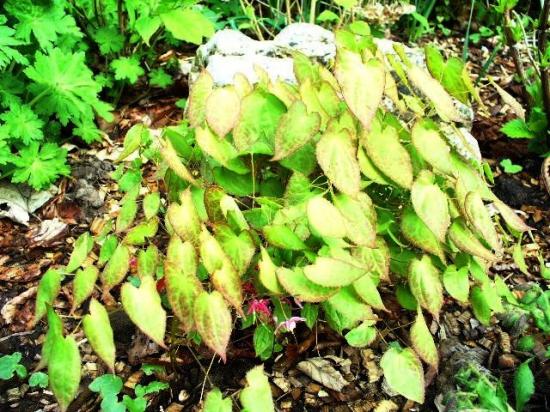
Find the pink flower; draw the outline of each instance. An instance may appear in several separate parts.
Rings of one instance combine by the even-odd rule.
[[[254,314],[262,314],[268,317],[268,319],[271,315],[271,311],[269,307],[269,300],[265,299],[254,299],[250,302],[247,313],[249,315]]]
[[[306,320],[306,319],[302,317],[298,317],[294,316],[280,323],[279,324],[276,329],[277,331],[279,328],[283,328],[291,332],[296,328],[297,324],[297,322],[302,322]]]

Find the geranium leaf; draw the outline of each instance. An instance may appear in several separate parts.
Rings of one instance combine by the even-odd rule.
[[[83,317],[83,328],[87,338],[94,350],[109,368],[112,373],[114,373],[115,353],[116,352],[115,347],[112,328],[109,320],[109,316],[105,308],[96,300],[92,298],[89,309],[90,313]]]
[[[165,347],[164,342],[164,337],[166,326],[166,313],[162,307],[161,300],[156,288],[156,282],[153,277],[146,277],[140,280],[142,281],[138,289],[131,284],[126,282],[121,289],[121,300],[125,311],[134,324],[145,334],[161,347]]]
[[[231,313],[222,295],[217,290],[210,293],[206,292],[201,292],[195,300],[193,316],[195,320],[195,325],[205,344],[222,358],[225,363],[226,357],[226,350],[232,330],[232,320]]]
[[[350,196],[356,196],[360,190],[360,171],[356,154],[356,149],[353,144],[350,133],[345,130],[343,130],[338,133],[325,133],[317,144],[316,149],[316,154],[317,160],[324,173],[339,191]]]

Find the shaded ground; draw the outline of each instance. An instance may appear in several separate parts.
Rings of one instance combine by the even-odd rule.
[[[120,112],[115,126],[105,126],[111,141],[105,141],[88,150],[71,151],[72,177],[61,182],[59,193],[34,215],[28,228],[0,218],[0,354],[22,351],[25,364],[30,371],[36,365],[44,335],[44,322],[31,329],[36,286],[41,274],[51,265],[66,263],[76,236],[87,230],[97,233],[106,219],[117,214],[113,206],[119,195],[109,174],[114,168],[112,159],[125,131],[134,123],[144,121],[156,127],[177,123],[183,113],[174,103],[185,94],[186,87],[182,85],[178,97],[142,98]],[[303,325],[287,338],[284,351],[266,364],[278,408],[287,411],[361,411],[409,409],[412,405],[399,396],[393,396],[382,382],[378,361],[389,341],[409,342],[408,331],[412,319],[410,313],[401,310],[392,294],[382,291],[389,313],[382,315],[377,341],[367,349],[355,349],[345,344],[345,340],[320,323],[312,332]],[[169,383],[170,389],[151,399],[149,411],[157,411],[162,407],[168,411],[195,410],[204,392],[217,385],[226,395],[235,396],[242,386],[245,372],[259,362],[255,357],[250,332],[236,330],[226,366],[216,362],[210,365],[211,353],[182,339],[172,342],[170,353],[160,356],[157,347],[137,332],[121,310],[111,314],[117,345],[117,373],[126,380],[125,389],[129,394],[137,383],[144,384],[156,378]],[[530,282],[545,283],[539,276],[537,253],[550,261],[550,199],[539,179],[541,160],[528,155],[525,142],[505,140],[498,129],[511,116],[499,102],[497,93],[485,86],[481,94],[489,112],[477,112],[474,133],[480,142],[483,154],[496,171],[494,189],[497,195],[511,206],[523,211],[529,224],[537,229],[530,244],[525,245],[529,274],[520,273],[509,255],[491,269],[501,276],[519,295]],[[430,326],[441,346],[441,365],[438,377],[432,369],[427,371],[426,380],[431,383],[425,405],[412,410],[435,410],[434,402],[441,402],[437,395],[448,392],[453,386],[452,377],[465,360],[480,364],[502,379],[510,395],[511,379],[516,366],[529,355],[515,350],[520,326],[516,323],[503,328],[505,318],[488,328],[481,326],[466,307],[449,302],[444,309],[440,325],[432,321]],[[29,388],[23,381],[0,381],[0,410],[27,411],[56,410],[51,392]],[[534,369],[537,392],[530,404],[533,410],[549,410],[550,368],[544,356],[544,348],[549,342],[529,324],[528,319],[522,319],[524,326],[536,333]],[[99,410],[99,402],[95,394],[86,389],[91,380],[106,371],[86,342],[82,344],[84,371],[81,392],[70,411]],[[512,94],[515,88],[510,82],[513,68],[507,56],[498,56],[490,72]],[[316,382],[297,368],[298,362],[321,357],[326,385]],[[523,166],[523,172],[513,176],[501,173],[497,164],[504,156]],[[64,287],[56,304],[57,311],[68,313],[72,297],[69,288]],[[164,371],[147,377],[139,367],[144,363],[163,365]],[[473,72],[478,72],[486,53],[473,49]],[[444,40],[445,49],[461,52],[456,39]],[[68,331],[75,328],[79,319],[66,317]],[[147,182],[156,185],[155,170],[148,170]],[[85,337],[81,334],[75,337],[81,342]],[[345,386],[341,391],[331,387]]]

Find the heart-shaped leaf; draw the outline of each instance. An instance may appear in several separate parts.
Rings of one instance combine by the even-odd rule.
[[[305,104],[300,101],[296,101],[290,107],[287,113],[282,116],[277,129],[275,137],[275,154],[272,160],[276,161],[289,156],[294,153],[312,139],[319,130],[320,124],[320,117],[318,113],[308,113]]]
[[[108,291],[114,286],[123,281],[129,269],[130,252],[127,246],[123,244],[119,244],[115,250],[111,258],[104,268],[100,277],[104,291]]]
[[[352,251],[352,257],[358,261],[368,271],[371,276],[374,276],[381,280],[388,282],[390,281],[389,277],[390,261],[390,251],[385,241],[380,237],[376,237],[376,248],[363,247],[365,246],[354,248]]]
[[[403,211],[401,218],[401,230],[406,239],[415,246],[425,251],[433,254],[439,257],[444,262],[446,261],[443,247],[441,242],[436,237],[434,234],[418,216],[412,207],[406,207]]]
[[[321,196],[317,196],[310,199],[307,204],[307,215],[310,226],[314,233],[322,237],[337,238],[345,237],[347,233],[346,226],[346,221],[338,209],[329,201]]]
[[[161,347],[165,347],[164,342],[163,343],[166,326],[166,313],[162,307],[161,300],[156,288],[156,283],[153,277],[146,277],[140,280],[142,281],[138,289],[131,284],[126,282],[121,289],[121,298],[124,309],[132,321],[142,332],[148,336]]]
[[[195,131],[195,139],[202,151],[210,156],[219,163],[228,169],[239,174],[246,174],[250,172],[249,168],[244,163],[242,159],[238,158],[239,154],[237,150],[230,142],[214,134],[212,130],[206,125],[203,127],[198,127]]]
[[[413,351],[408,348],[403,349],[393,346],[385,352],[380,361],[380,365],[384,373],[384,377],[391,389],[408,399],[412,400],[421,404],[424,402],[425,391],[424,386],[424,374],[421,362]]]
[[[303,268],[297,267],[293,269],[279,267],[276,271],[278,281],[288,293],[304,302],[320,302],[325,300],[336,293],[338,289],[319,285],[309,280],[304,274]]]
[[[242,306],[243,296],[240,276],[230,262],[224,262],[221,268],[212,273],[211,278],[212,283],[215,289],[220,292],[229,303],[236,308],[239,313],[243,316]]]
[[[443,305],[443,290],[440,278],[440,273],[426,254],[420,259],[413,259],[409,269],[409,285],[412,293],[420,305],[429,311],[437,320],[440,310]]]
[[[114,373],[115,353],[116,352],[115,347],[112,328],[109,320],[109,316],[106,309],[96,300],[92,298],[89,309],[90,313],[83,317],[83,329],[93,349],[109,368],[112,373]]]
[[[252,235],[247,231],[243,231],[237,236],[227,225],[220,225],[216,227],[216,238],[227,255],[239,275],[241,275],[245,273],[249,266],[255,253],[256,249]]]
[[[361,56],[362,55],[340,47],[337,52],[335,67],[335,76],[341,88],[345,100],[348,106],[353,113],[359,120],[364,128],[368,130],[372,120],[379,106],[383,96],[386,76],[383,63],[375,59],[371,59],[367,63],[363,63]]]
[[[492,254],[489,250],[484,247],[481,243],[467,227],[463,219],[461,217],[454,220],[449,229],[449,238],[457,248],[465,252],[482,258],[489,261],[493,261],[497,260],[496,256]]]
[[[49,269],[42,277],[38,286],[36,297],[34,322],[35,324],[46,314],[48,306],[52,306],[60,290],[63,276],[57,269]]]
[[[74,247],[72,252],[68,263],[66,269],[67,272],[72,272],[82,265],[86,259],[93,247],[94,241],[92,237],[89,232],[84,232],[75,242]]]
[[[433,167],[437,170],[450,176],[454,174],[455,171],[450,154],[450,148],[440,134],[436,124],[432,120],[424,119],[416,122],[411,133],[411,139],[414,146],[420,155]]]
[[[190,89],[189,94],[189,104],[187,113],[191,127],[196,127],[200,126],[206,118],[206,110],[207,100],[213,90],[214,81],[211,75],[205,70],[200,73],[200,74]]]
[[[439,361],[439,357],[436,345],[428,327],[425,321],[424,317],[420,308],[418,308],[416,320],[411,328],[410,333],[411,342],[413,347],[420,357],[427,363],[437,369]]]
[[[293,250],[304,250],[308,248],[301,239],[289,227],[281,225],[268,225],[263,228],[263,232],[265,237],[268,242],[274,246],[284,249]]]
[[[208,124],[213,131],[221,138],[225,137],[233,128],[236,124],[239,117],[240,106],[241,102],[239,95],[233,86],[225,86],[214,90],[208,97],[206,101],[206,105],[205,114]]]
[[[143,209],[146,220],[150,220],[152,217],[156,216],[159,210],[161,202],[160,193],[158,192],[147,193],[143,199]]]
[[[158,249],[154,244],[150,244],[146,250],[140,250],[138,254],[137,263],[137,272],[139,277],[141,278],[145,276],[155,276],[159,259],[159,253]]]
[[[182,192],[180,198],[181,204],[173,203],[168,207],[167,213],[167,217],[175,232],[185,241],[189,241],[196,245],[198,244],[201,231],[201,222],[192,198],[192,194],[189,188]]]
[[[375,247],[376,235],[376,214],[371,199],[364,193],[360,193],[354,198],[341,193],[333,197],[334,204],[344,218],[347,236],[351,241],[357,245],[371,247]]]
[[[259,269],[258,272],[258,276],[261,283],[266,289],[272,293],[277,295],[283,293],[283,290],[277,278],[277,271],[278,267],[274,264],[269,254],[265,248],[261,246],[261,258],[258,264]]]
[[[360,171],[356,154],[356,149],[353,144],[351,136],[347,130],[343,130],[337,133],[325,133],[317,144],[316,149],[316,156],[319,164],[324,173],[339,191],[345,194],[355,197],[360,191]]]
[[[374,308],[380,310],[386,310],[385,306],[370,273],[368,273],[353,282],[353,286],[356,292],[361,298],[361,299]]]
[[[49,384],[62,412],[65,412],[70,404],[76,396],[79,386],[81,377],[81,360],[77,344],[71,336],[65,337],[58,335],[54,339],[49,356],[48,367]]]
[[[478,192],[469,192],[466,196],[464,204],[465,213],[467,218],[470,223],[493,249],[497,251],[501,249],[500,241],[488,211],[484,204],[482,199]]]
[[[445,242],[447,230],[450,225],[450,216],[448,204],[448,196],[441,190],[437,184],[433,183],[433,175],[424,169],[414,182],[411,191],[411,199],[414,210],[419,217],[437,238],[440,242]]]
[[[148,221],[142,222],[137,225],[128,231],[123,241],[126,245],[141,245],[145,244],[147,238],[151,238],[157,233],[158,229],[158,217],[155,216]]]
[[[195,301],[194,312],[195,325],[205,344],[222,358],[225,363],[226,357],[226,350],[232,330],[232,320],[231,313],[222,295],[216,291],[210,293],[206,292],[201,292],[197,297]]]
[[[469,294],[470,288],[468,273],[468,267],[464,266],[458,269],[455,265],[448,265],[443,274],[443,284],[447,292],[454,298],[462,302],[467,302]]]
[[[246,377],[247,384],[240,394],[240,401],[243,407],[243,411],[258,411],[273,412],[275,411],[270,384],[263,370],[263,365],[259,365],[247,372]]]
[[[366,274],[366,270],[358,265],[354,265],[348,262],[341,260],[327,257],[319,256],[312,265],[304,266],[304,275],[311,281],[317,284],[327,287],[338,287],[345,286],[350,284],[362,276]]]
[[[92,293],[97,280],[99,276],[99,270],[94,266],[89,266],[81,270],[77,271],[73,281],[73,301],[72,310],[73,310],[80,306]]]

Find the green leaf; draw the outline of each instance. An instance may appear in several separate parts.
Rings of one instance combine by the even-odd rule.
[[[255,254],[256,248],[252,235],[247,231],[243,231],[237,236],[228,226],[222,225],[216,226],[216,234],[215,236],[229,258],[237,272],[240,275],[244,274],[248,268]]]
[[[454,220],[449,229],[449,239],[461,250],[465,252],[489,261],[495,261],[497,258],[487,249],[479,241],[467,227],[462,217]]]
[[[428,45],[424,49],[428,68],[433,77],[441,83],[446,90],[454,97],[466,105],[473,87],[470,82],[464,61],[457,57],[451,57],[446,62],[436,46]]]
[[[161,68],[157,68],[149,72],[149,84],[155,87],[165,89],[173,83],[173,79],[172,76]]]
[[[29,379],[29,386],[32,387],[36,387],[44,389],[48,387],[49,379],[47,374],[43,372],[35,372],[33,373],[32,373]]]
[[[523,167],[519,165],[514,164],[510,159],[506,158],[506,159],[501,160],[499,164],[503,167],[504,172],[510,174],[515,174],[521,172],[523,169]]]
[[[478,192],[469,192],[466,196],[464,204],[464,209],[469,222],[474,227],[487,243],[495,250],[499,251],[501,248],[500,241],[488,211],[484,204],[482,199]]]
[[[88,387],[93,392],[99,393],[104,399],[114,395],[114,396],[118,395],[121,391],[123,387],[123,382],[121,378],[113,374],[104,374],[95,378]]]
[[[144,197],[143,202],[143,208],[146,221],[149,220],[153,217],[157,215],[159,210],[161,201],[159,192],[152,192],[154,193],[149,193]]]
[[[356,292],[361,298],[361,299],[374,308],[380,310],[386,310],[380,294],[377,289],[376,285],[370,273],[366,274],[353,282],[353,286]]]
[[[437,320],[440,310],[443,305],[443,290],[440,278],[440,273],[431,261],[428,255],[423,255],[421,259],[414,259],[410,265],[409,274],[409,285],[412,293],[420,305],[429,311]]]
[[[311,303],[306,303],[307,304],[304,304],[302,310],[301,308],[300,316],[304,318],[305,320],[306,325],[312,330],[318,318],[319,306]]]
[[[54,343],[58,337],[62,336],[63,332],[63,325],[61,319],[54,310],[50,307],[48,307],[47,312],[47,316],[48,330],[42,348],[41,355],[41,359],[39,364],[36,369],[42,368],[47,366],[49,359],[52,347]]]
[[[15,352],[10,355],[5,355],[0,358],[0,379],[4,380],[8,380],[13,378],[15,373],[18,371],[18,367],[22,366],[20,362],[22,358],[22,354],[19,352]],[[24,375],[19,377],[26,377],[26,372]]]
[[[154,244],[150,244],[146,250],[140,250],[138,254],[137,265],[137,272],[139,277],[141,278],[145,276],[154,276],[156,272],[157,267],[159,258],[159,253],[158,249]]]
[[[135,21],[135,26],[136,32],[140,35],[143,40],[145,44],[149,46],[149,42],[154,33],[159,29],[162,23],[160,17],[156,16],[150,16],[143,14]]]
[[[375,247],[376,237],[376,212],[369,196],[364,193],[360,193],[354,198],[344,194],[337,194],[333,199],[334,204],[344,218],[347,236],[351,241],[357,245],[371,247]]]
[[[516,408],[517,412],[522,412],[525,406],[529,401],[530,398],[534,395],[535,391],[535,380],[532,372],[529,366],[530,360],[524,362],[519,366],[514,375],[514,387],[516,402]]]
[[[277,266],[273,262],[269,254],[266,249],[262,246],[260,246],[261,254],[261,258],[258,264],[259,269],[258,272],[258,276],[261,283],[267,290],[274,294],[280,294],[284,292],[278,280],[277,275]]]
[[[361,138],[361,143],[365,147],[368,157],[377,168],[399,186],[407,189],[411,189],[413,178],[413,170],[410,156],[408,152],[402,145],[399,140],[399,136],[397,130],[391,126],[384,127],[378,122],[374,122],[372,127],[369,133],[364,133]]]
[[[224,398],[219,388],[214,388],[206,394],[205,404],[204,402],[203,412],[232,412],[232,401],[230,397]]]
[[[198,244],[199,238],[201,232],[200,219],[192,198],[192,194],[190,189],[186,189],[181,195],[180,198],[181,204],[175,203],[170,204],[167,211],[167,218],[177,234],[185,241],[189,241],[196,245]]]
[[[137,201],[133,198],[127,198],[120,209],[119,214],[116,221],[116,232],[119,233],[123,232],[129,228],[132,224],[136,216],[138,209]]]
[[[53,143],[46,143],[41,146],[36,142],[33,142],[28,146],[21,147],[18,155],[14,159],[10,154],[9,159],[16,167],[11,180],[12,183],[26,183],[36,190],[41,190],[47,188],[61,176],[67,176],[71,173],[66,161],[67,151]]]
[[[235,146],[242,154],[247,153],[258,153],[272,155],[274,151],[274,143],[275,135],[280,119],[286,108],[284,104],[277,98],[273,95],[265,92],[260,89],[256,89],[244,98],[241,103],[241,109],[238,123],[233,132],[233,137]]]
[[[9,109],[10,110],[0,114],[0,118],[4,123],[0,127],[0,137],[21,141],[24,145],[28,145],[33,141],[39,141],[44,138],[43,131],[44,121],[39,118],[33,111],[29,105],[21,104],[12,104]],[[1,63],[1,49],[0,51],[0,65]],[[1,25],[0,27],[0,34],[1,32]]]
[[[478,286],[474,286],[471,291],[470,300],[472,307],[473,312],[475,316],[482,324],[487,326],[490,325],[491,315],[491,310],[486,296],[482,289]]]
[[[334,22],[339,20],[339,16],[333,12],[329,10],[324,10],[317,16],[316,21],[318,23],[330,22]]]
[[[367,273],[364,268],[345,261],[328,257],[320,256],[316,258],[315,263],[304,267],[304,274],[309,280],[317,284],[327,287],[336,287],[347,286]]]
[[[263,228],[263,233],[267,241],[274,246],[284,249],[293,250],[304,250],[308,248],[301,239],[297,236],[295,232],[288,227],[281,225],[268,225]]]
[[[338,289],[322,286],[312,282],[305,276],[303,268],[297,267],[293,269],[279,267],[276,271],[278,281],[288,293],[304,302],[320,302],[325,300],[336,293]]]
[[[101,266],[110,260],[112,256],[118,245],[118,239],[115,235],[111,234],[106,237],[100,249],[99,258],[97,264]]]
[[[450,225],[450,216],[448,204],[448,196],[441,190],[437,184],[433,183],[434,175],[427,170],[422,171],[413,184],[411,191],[411,199],[414,210],[418,216],[436,237],[440,242],[445,242],[447,231]]]
[[[247,372],[246,377],[247,384],[240,394],[240,401],[243,408],[243,412],[252,412],[257,411],[274,412],[275,408],[273,403],[271,390],[268,379],[263,370],[263,365],[259,365]]]
[[[513,249],[513,253],[512,254],[514,262],[523,274],[530,276],[523,252],[521,245],[521,238],[515,245]]]
[[[385,81],[385,71],[383,63],[376,59],[371,59],[364,64],[360,54],[341,48],[337,52],[334,74],[341,88],[344,99],[350,109],[359,120],[366,131],[370,129],[371,122],[379,106],[383,96]]]
[[[359,147],[358,152],[358,161],[361,172],[365,176],[372,181],[381,185],[390,185],[391,183],[377,168],[367,156],[364,149],[361,147]]]
[[[114,72],[114,76],[116,80],[127,80],[131,84],[135,84],[140,76],[144,75],[145,73],[144,69],[141,67],[139,59],[136,55],[128,57],[120,57],[111,61],[110,66]]]
[[[84,301],[90,297],[93,292],[96,282],[99,276],[99,270],[94,266],[89,266],[76,272],[73,282],[73,303],[72,308],[73,311],[81,305]]]
[[[356,149],[352,141],[351,136],[347,130],[343,130],[338,133],[326,132],[317,144],[316,149],[316,156],[319,164],[324,173],[335,187],[342,193],[355,197],[360,192],[360,171],[356,155]]]
[[[34,322],[35,324],[46,314],[48,306],[52,306],[60,290],[63,276],[58,270],[53,269],[49,269],[42,277],[38,286],[35,305],[35,315]]]
[[[57,336],[51,348],[48,364],[48,374],[50,382],[50,387],[55,396],[62,412],[65,412],[77,394],[81,377],[81,360],[77,344],[73,338],[69,336],[67,337]]]
[[[418,216],[412,207],[408,206],[404,208],[401,218],[401,229],[402,233],[407,240],[415,246],[429,253],[431,253],[439,257],[444,262],[446,261],[445,257],[445,253],[442,245],[433,233]]]
[[[166,327],[166,313],[162,307],[161,300],[156,288],[156,283],[153,277],[146,277],[141,280],[140,288],[136,288],[129,283],[125,283],[121,289],[121,298],[124,309],[134,324],[138,326],[141,331],[148,336],[161,347],[165,346],[163,341]]]
[[[345,237],[347,233],[346,226],[346,221],[338,209],[328,200],[321,196],[317,196],[310,199],[307,204],[307,215],[310,226],[314,233],[322,237],[337,238]]]
[[[194,311],[194,316],[196,328],[206,345],[222,358],[225,363],[226,357],[226,350],[232,330],[232,318],[231,313],[222,295],[217,290],[210,293],[206,292],[201,292],[195,300]]]
[[[434,368],[437,369],[439,361],[438,351],[431,333],[425,321],[424,317],[420,308],[418,308],[416,319],[410,331],[410,337],[413,348],[423,360]]]
[[[138,149],[143,142],[144,144],[150,134],[150,130],[142,123],[139,123],[132,126],[128,131],[125,136],[123,145],[123,149],[116,161],[118,162],[123,160]]]
[[[233,86],[226,86],[215,89],[209,96],[206,101],[205,115],[208,125],[216,134],[220,138],[224,138],[235,126],[239,118],[241,100],[239,95]]]
[[[519,138],[532,139],[536,137],[535,133],[529,129],[529,127],[523,119],[514,119],[509,121],[504,124],[500,131],[510,138]]]
[[[306,107],[303,102],[296,100],[290,107],[287,113],[282,116],[279,122],[275,136],[275,154],[271,161],[276,161],[288,157],[301,148],[313,138],[319,130],[320,126],[320,116],[316,113],[308,113]]]
[[[363,302],[356,293],[352,286],[348,286],[337,290],[339,291],[322,304],[330,326],[339,333],[344,329],[354,329],[360,321],[371,321],[376,318],[370,307]]]
[[[264,323],[260,323],[256,328],[253,337],[253,343],[256,355],[258,357],[263,361],[267,360],[272,356],[274,347],[275,339],[274,331],[272,327]]]
[[[115,250],[111,258],[104,268],[100,276],[104,291],[107,291],[118,284],[123,281],[129,269],[130,252],[127,246],[123,244],[119,244]]]
[[[443,278],[442,278],[445,289],[452,297],[462,302],[467,302],[469,294],[470,288],[468,273],[468,267],[464,266],[458,269],[455,265],[448,265],[443,274]]]
[[[89,306],[90,313],[83,317],[83,328],[90,344],[94,350],[105,363],[108,367],[110,371],[114,373],[115,351],[116,353],[112,328],[109,320],[109,316],[106,309],[96,300],[92,299]]]
[[[524,223],[525,222],[509,207],[504,203],[498,199],[495,199],[494,204],[497,209],[508,226],[514,230],[521,232],[523,232],[533,229]]]
[[[145,244],[147,238],[151,238],[154,237],[158,230],[159,220],[156,216],[147,221],[142,222],[137,225],[129,230],[122,242],[128,245],[141,245]]]
[[[200,74],[190,89],[189,94],[188,116],[190,124],[190,126],[194,128],[199,126],[206,120],[206,104],[208,97],[213,91],[214,82],[212,76],[205,70],[200,73]]]
[[[182,324],[185,331],[190,332],[194,327],[193,310],[195,304],[195,300],[202,290],[202,286],[196,275],[197,271],[197,255],[193,246],[190,242],[183,243],[177,236],[173,236],[168,245],[167,258],[164,264],[164,275],[166,279],[166,291],[170,305],[176,316]]]
[[[359,247],[352,250],[352,257],[358,261],[368,271],[370,275],[375,277],[380,280],[384,280],[389,282],[390,256],[390,252],[383,238],[379,237],[376,240],[376,248]]]
[[[394,391],[406,398],[421,404],[424,402],[425,391],[424,386],[424,375],[421,363],[414,352],[410,348],[401,349],[392,345],[384,354],[380,361],[380,365],[384,373],[384,377],[390,388]]]
[[[436,123],[431,120],[424,119],[416,122],[412,129],[411,136],[412,143],[418,152],[432,167],[438,171],[446,174],[452,176],[455,171],[450,154],[450,148],[440,134]]]
[[[240,276],[230,261],[224,261],[221,268],[217,269],[212,273],[211,278],[212,283],[215,289],[219,291],[229,303],[231,303],[236,308],[238,312],[242,314],[242,307],[243,295]]]
[[[83,264],[93,247],[94,241],[92,237],[89,232],[85,232],[75,241],[73,250],[70,257],[69,261],[65,269],[68,272],[73,272]]]
[[[371,325],[367,322],[363,322],[362,324],[353,329],[346,333],[345,338],[347,342],[350,346],[358,348],[362,348],[368,346],[373,343],[376,338],[377,332],[376,328]]]
[[[145,398],[141,397],[137,397],[133,399],[129,396],[124,394],[123,398],[123,402],[124,406],[128,409],[129,412],[145,412],[146,410],[147,405],[147,401]]]
[[[222,137],[216,136],[211,129],[211,128],[205,125],[204,127],[198,127],[195,131],[195,139],[201,150],[225,167],[238,174],[247,174],[250,172],[249,168],[245,165],[241,158],[238,158],[238,153],[237,151],[230,142]]]
[[[198,45],[202,43],[203,37],[208,38],[212,36],[215,30],[212,22],[199,12],[188,8],[180,8],[159,15],[166,28],[176,39],[181,40]]]

